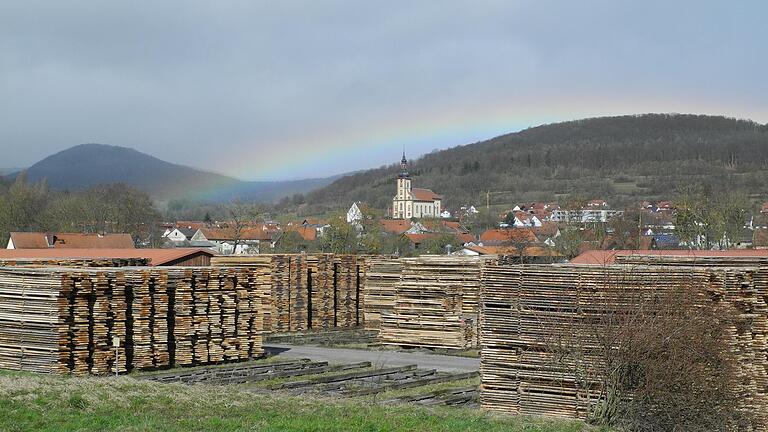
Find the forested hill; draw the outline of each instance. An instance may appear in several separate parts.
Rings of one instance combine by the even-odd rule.
[[[754,200],[766,198],[768,181],[768,126],[749,121],[713,116],[672,114],[649,114],[643,115],[594,118],[540,126],[501,136],[485,141],[434,152],[410,162],[414,187],[430,188],[445,196],[445,206],[451,210],[463,204],[485,204],[485,191],[505,192],[493,194],[492,202],[498,204],[539,200],[604,198],[619,206],[639,199],[672,197],[679,183],[695,182],[708,184],[714,188],[747,192]],[[304,212],[318,212],[350,205],[354,201],[367,202],[375,208],[386,209],[394,194],[397,165],[392,165],[344,177],[326,187],[309,193],[305,200]],[[393,148],[393,161],[399,156]]]
[[[164,161],[130,148],[99,144],[81,144],[50,156],[29,167],[26,171],[28,180],[35,182],[45,179],[51,188],[77,190],[104,184],[123,183],[147,192],[155,199],[162,200],[192,198],[205,201],[224,202],[237,198],[248,200],[267,202],[327,185],[339,177],[285,181],[261,181],[249,182],[222,175]]]

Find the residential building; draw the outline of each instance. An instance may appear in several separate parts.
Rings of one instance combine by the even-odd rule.
[[[7,249],[118,249],[131,249],[135,248],[134,242],[130,234],[106,234],[72,233],[32,232],[11,232],[9,240],[7,245]]]
[[[347,213],[346,218],[347,223],[357,223],[363,219],[363,214],[359,206],[358,207],[359,202],[354,202],[351,206]]]
[[[23,258],[37,259],[100,258],[148,258],[150,266],[210,266],[210,258],[215,255],[209,250],[194,248],[145,249],[137,248],[99,248],[69,249],[52,248],[48,249],[28,249],[0,250],[0,259]]]

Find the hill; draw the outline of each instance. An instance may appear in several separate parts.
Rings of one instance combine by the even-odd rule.
[[[678,185],[692,182],[703,183],[714,188],[748,193],[755,199],[768,199],[768,126],[749,121],[716,116],[670,114],[638,115],[594,118],[539,126],[476,143],[427,154],[410,163],[414,186],[430,188],[445,196],[444,206],[452,210],[463,204],[485,205],[487,191],[504,192],[493,195],[492,203],[503,204],[539,200],[566,200],[570,198],[605,198],[612,204],[621,205],[644,199],[672,198]],[[314,204],[301,210],[309,213],[322,212],[332,208],[347,207],[352,201],[363,201],[382,210],[390,205],[398,166],[392,165],[344,177],[307,195],[306,202]],[[393,162],[399,158],[393,150]]]
[[[73,147],[50,156],[26,169],[29,180],[34,181],[46,179],[51,188],[77,190],[100,184],[123,183],[136,187],[147,192],[154,198],[161,200],[179,198],[196,199],[208,201],[228,201],[235,198],[258,201],[272,201],[288,195],[303,192],[329,184],[337,177],[279,182],[246,182],[233,178],[181,165],[170,163],[129,148],[99,144],[84,144]]]

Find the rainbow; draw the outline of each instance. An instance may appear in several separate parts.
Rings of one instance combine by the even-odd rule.
[[[480,141],[542,124],[592,117],[654,112],[672,112],[723,115],[744,118],[768,118],[766,107],[746,107],[737,113],[724,110],[717,101],[699,100],[678,101],[667,98],[647,98],[623,102],[606,102],[604,96],[587,95],[566,100],[556,97],[543,97],[534,105],[513,105],[509,103],[485,104],[474,111],[471,105],[450,109],[440,107],[416,112],[403,111],[386,118],[377,118],[374,124],[368,123],[333,131],[303,131],[279,142],[263,142],[256,138],[239,142],[240,151],[237,160],[226,162],[227,174],[244,179],[285,178],[285,173],[296,173],[295,178],[321,177],[326,173],[314,175],[318,166],[333,166],[338,159],[349,158],[374,161],[358,168],[365,169],[380,166],[381,155],[392,154],[390,163],[397,162],[403,147],[410,149],[408,158],[416,158],[426,151],[437,148],[441,149]],[[199,191],[199,196],[213,196],[221,185],[213,185],[206,190]]]

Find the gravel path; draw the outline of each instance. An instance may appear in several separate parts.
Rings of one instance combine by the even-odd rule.
[[[479,370],[480,359],[424,353],[413,353],[393,351],[382,351],[319,347],[315,346],[279,344],[267,343],[264,348],[282,357],[289,358],[308,358],[314,361],[326,361],[333,364],[369,361],[375,366],[384,367],[394,367],[415,364],[422,369],[434,369],[447,372],[469,372]]]

